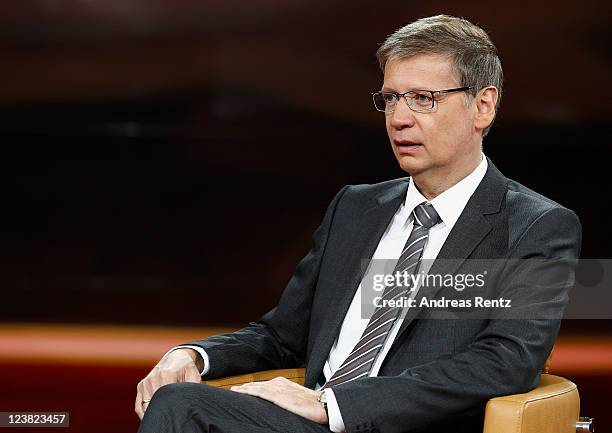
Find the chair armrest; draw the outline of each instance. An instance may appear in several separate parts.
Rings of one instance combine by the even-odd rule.
[[[266,381],[281,376],[301,385],[304,383],[305,369],[301,368],[297,368],[293,369],[286,369],[270,370],[233,376],[226,377],[221,379],[207,380],[202,381],[203,384],[228,389],[233,386],[251,382]]]
[[[579,412],[580,404],[578,391],[575,384],[564,378],[548,374],[542,374],[540,385],[532,391],[525,393],[494,398],[488,401],[486,406],[484,428],[483,433],[575,433]]]
[[[579,397],[576,385],[567,379],[557,376],[542,373],[540,385],[528,393],[499,397],[489,400],[486,407],[484,427],[483,433],[576,433],[576,422],[579,416]],[[301,368],[271,370],[202,381],[203,384],[228,389],[234,386],[250,382],[265,381],[281,376],[302,385],[304,384],[305,369]]]

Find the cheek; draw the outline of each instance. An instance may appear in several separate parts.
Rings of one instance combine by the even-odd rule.
[[[428,145],[427,152],[433,160],[440,163],[444,163],[453,158],[457,145],[457,126],[452,123],[451,119],[443,117],[437,117],[422,122],[422,129],[425,141]]]
[[[385,125],[387,133],[389,137],[390,139],[391,137],[392,129],[391,125],[390,118],[389,116],[385,116]]]
[[[469,119],[463,116],[452,115],[448,114],[438,119],[439,120],[432,129],[440,146],[449,150],[455,148],[461,142],[465,140],[469,130]]]
[[[457,129],[460,124],[457,120],[456,116],[449,115],[448,113],[443,114],[441,112],[435,127],[437,133],[441,136],[447,136],[452,135],[457,133]]]

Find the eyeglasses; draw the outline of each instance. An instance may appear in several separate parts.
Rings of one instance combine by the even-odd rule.
[[[400,94],[388,91],[380,91],[372,93],[375,109],[386,114],[392,113],[395,109],[400,97],[403,97],[410,109],[416,112],[424,113],[433,111],[436,101],[435,94],[445,94],[464,91],[471,90],[472,86],[432,91],[430,90],[413,90]]]

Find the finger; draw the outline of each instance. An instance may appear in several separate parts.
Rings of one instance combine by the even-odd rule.
[[[246,383],[242,383],[244,384],[234,386],[229,389],[234,390],[238,392],[247,393],[251,393],[255,391],[258,387],[257,386],[258,382],[250,382]]]
[[[256,396],[264,398],[263,397],[263,396],[259,389],[258,389],[254,387],[242,385],[243,386],[235,386],[230,388],[230,390],[240,393]]]
[[[138,391],[135,403],[135,410],[141,420],[144,416],[145,408],[149,403],[145,404],[143,400],[150,400],[156,389],[153,384],[152,377],[148,376],[138,384]]]
[[[138,399],[137,400],[135,410],[136,408],[136,412],[141,420],[142,420],[149,404],[151,397],[144,395],[140,395]]]
[[[142,399],[143,401],[142,395],[140,391],[138,391],[136,396],[135,405],[135,411],[141,420],[143,418],[144,412],[142,406]]]
[[[231,387],[231,389],[235,389],[239,391],[253,390],[261,386],[260,384],[266,383],[264,382],[247,382],[249,383],[245,383]]]
[[[151,399],[151,395],[152,397],[158,389],[163,385],[158,383],[158,381],[149,380],[145,380],[143,383],[142,395],[142,399],[140,402],[142,405],[143,400],[147,399]]]
[[[145,397],[144,396],[145,391],[144,390],[145,385],[147,381],[147,377],[138,383],[137,388],[137,392],[135,402],[135,411],[140,418],[142,419],[144,413],[142,410],[142,402]]]
[[[250,382],[237,387],[233,387],[230,389],[237,392],[254,396],[267,400],[274,403],[277,393],[265,382]]]

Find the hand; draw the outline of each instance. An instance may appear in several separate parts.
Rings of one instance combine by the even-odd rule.
[[[283,377],[278,377],[271,380],[262,382],[252,382],[237,386],[232,387],[230,390],[259,397],[269,401],[293,413],[320,424],[328,424],[328,418],[326,412],[321,403],[317,400],[318,392],[302,386]]]
[[[179,382],[188,382],[201,383],[201,378],[200,373],[203,361],[200,355],[194,349],[177,349],[164,356],[151,371],[137,386],[137,394],[135,402],[135,411],[141,420],[148,405],[146,400],[150,400],[155,392],[164,385]]]

